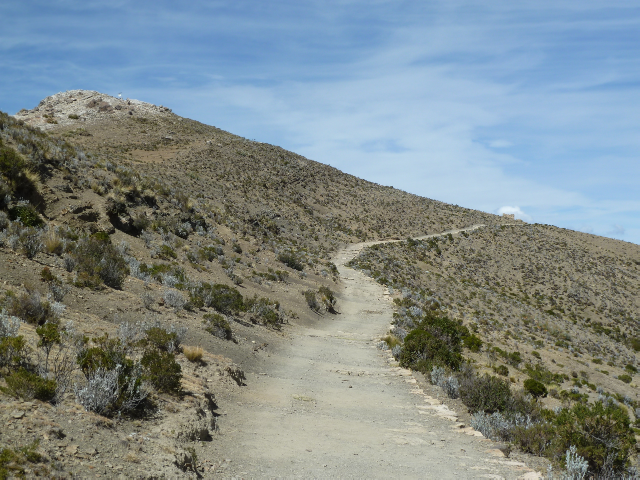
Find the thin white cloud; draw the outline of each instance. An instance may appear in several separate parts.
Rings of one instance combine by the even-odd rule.
[[[611,229],[608,233],[612,235],[619,236],[623,236],[625,233],[625,229],[622,225],[616,224],[614,224]]]

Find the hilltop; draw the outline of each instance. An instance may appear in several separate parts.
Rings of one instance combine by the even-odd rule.
[[[379,348],[392,350],[399,363],[403,341],[429,311],[451,319],[480,341],[463,351],[478,374],[487,372],[508,380],[518,390],[530,376],[544,380],[551,394],[539,402],[549,408],[607,398],[617,401],[635,422],[638,404],[636,351],[640,348],[640,246],[543,225],[532,225],[429,199],[360,179],[276,146],[252,141],[177,115],[169,108],[84,90],[73,90],[48,97],[32,110],[21,110],[14,117],[0,113],[1,168],[0,197],[0,263],[3,339],[22,337],[28,346],[12,356],[0,348],[3,376],[0,404],[10,427],[0,438],[2,444],[24,445],[37,436],[43,469],[59,474],[86,473],[89,464],[104,474],[173,476],[196,469],[216,471],[221,445],[210,441],[227,424],[241,425],[242,410],[229,405],[243,402],[245,385],[262,373],[271,356],[279,358],[301,331],[339,319],[340,299],[345,287],[333,257],[347,245],[369,243],[350,264],[386,287],[397,308],[393,326]],[[15,382],[39,382],[20,370],[42,372],[45,338],[68,374],[57,383],[67,383],[42,401],[28,399],[36,394]],[[131,386],[101,411],[77,390],[88,382],[106,382],[117,361],[131,366],[119,381]],[[438,233],[476,226],[475,230],[442,236]],[[110,467],[94,466],[108,456]],[[41,329],[54,323],[59,334]],[[74,368],[76,358],[84,358],[86,363]],[[145,470],[152,457],[155,471]]]

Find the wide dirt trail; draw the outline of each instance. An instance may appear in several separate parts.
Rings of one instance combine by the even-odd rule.
[[[222,430],[223,453],[233,461],[224,464],[224,477],[261,478],[500,478],[515,479],[529,472],[525,465],[499,456],[490,442],[461,427],[454,414],[436,400],[424,395],[409,372],[394,365],[388,353],[378,350],[375,345],[388,330],[394,310],[384,287],[344,265],[364,246],[360,244],[347,247],[334,259],[342,278],[338,304],[340,315],[324,315],[314,328],[298,327],[293,331],[290,343],[280,354],[269,357],[264,366],[264,374],[249,376],[243,395],[246,401],[237,411],[245,413],[244,419]],[[236,418],[235,406],[229,410],[230,418]]]

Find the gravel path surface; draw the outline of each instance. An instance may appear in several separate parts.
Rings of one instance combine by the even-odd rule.
[[[385,288],[358,272],[343,266],[362,248],[363,244],[346,247],[334,260],[342,278],[338,304],[340,315],[324,315],[314,328],[300,327],[291,332],[293,338],[279,354],[265,358],[264,373],[249,375],[240,406],[246,417],[235,425],[229,424],[222,430],[221,451],[228,459],[218,471],[226,478],[452,478],[539,478],[525,464],[505,458],[493,443],[457,421],[456,414],[438,401],[424,394],[409,371],[398,367],[389,354],[376,348],[379,338],[387,332],[392,319],[393,309]],[[238,418],[234,413],[227,418]]]

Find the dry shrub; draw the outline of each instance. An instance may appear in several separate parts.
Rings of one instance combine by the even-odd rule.
[[[199,346],[183,346],[183,353],[187,359],[191,362],[198,362],[202,359],[204,352],[203,348]]]

